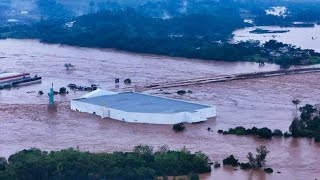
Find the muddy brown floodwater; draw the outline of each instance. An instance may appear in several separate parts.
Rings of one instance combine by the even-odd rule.
[[[314,143],[311,139],[275,138],[271,140],[265,140],[252,137],[224,136],[215,132],[219,129],[226,129],[237,126],[252,127],[267,127],[287,131],[292,119],[295,108],[291,103],[292,98],[299,98],[305,103],[320,103],[320,86],[319,82],[320,73],[238,81],[230,82],[183,87],[183,89],[192,90],[192,94],[180,96],[175,93],[179,88],[167,89],[161,92],[154,90],[145,92],[147,93],[204,103],[217,106],[218,118],[197,124],[187,124],[187,130],[183,133],[174,133],[171,126],[165,125],[135,124],[125,123],[109,119],[101,119],[91,115],[72,112],[69,107],[69,99],[80,96],[84,93],[71,91],[69,95],[55,97],[58,104],[58,113],[48,113],[47,108],[48,97],[36,95],[39,90],[47,91],[52,82],[57,89],[70,83],[88,85],[95,83],[106,89],[120,91],[126,86],[115,87],[113,78],[130,78],[134,81],[132,86],[151,83],[224,74],[261,71],[276,70],[277,66],[268,64],[262,68],[254,63],[237,63],[213,62],[147,55],[132,54],[119,51],[79,48],[55,45],[47,45],[31,40],[1,40],[0,45],[0,71],[29,72],[43,76],[43,83],[35,85],[0,91],[0,155],[7,157],[19,150],[35,147],[45,150],[56,150],[72,147],[78,147],[82,150],[95,152],[108,151],[130,151],[135,145],[142,144],[151,145],[155,147],[166,145],[173,149],[179,149],[185,146],[192,151],[203,151],[213,160],[221,160],[229,155],[233,154],[242,161],[246,161],[246,154],[260,145],[266,145],[271,152],[266,164],[274,169],[275,173],[268,175],[261,171],[247,171],[222,168],[213,171],[209,174],[202,175],[200,179],[255,179],[259,180],[270,179],[311,179],[320,178],[320,144]],[[65,62],[75,64],[75,69],[67,71],[64,67]],[[208,126],[212,128],[213,132],[207,132]]]

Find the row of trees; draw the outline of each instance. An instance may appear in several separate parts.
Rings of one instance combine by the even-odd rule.
[[[320,21],[320,14],[319,10],[320,6],[320,1],[309,0],[305,1],[306,0],[285,1],[273,0],[266,1],[262,0],[256,0],[254,1],[245,1],[242,3],[240,3],[240,6],[248,11],[250,15],[253,15],[254,23],[260,26],[274,25],[281,26],[295,26],[293,22],[316,22]],[[265,10],[274,7],[286,7],[287,11],[283,15],[285,16],[277,16],[266,14]]]
[[[267,139],[271,139],[274,136],[283,137],[281,136],[288,137],[303,137],[314,138],[315,142],[320,142],[320,116],[319,111],[314,105],[307,104],[299,108],[298,106],[301,102],[298,98],[291,101],[295,107],[295,117],[292,122],[289,128],[290,133],[286,132],[284,133],[280,130],[276,129],[273,131],[266,127],[262,128],[257,128],[255,127],[247,129],[241,126],[235,128],[231,128],[227,131],[219,130],[217,132],[225,135],[231,134],[236,135],[252,135]],[[298,118],[298,112],[300,112],[300,116]]]
[[[74,149],[68,149],[56,152],[47,152],[36,149],[24,150],[10,156],[8,160],[4,158],[0,158],[0,179],[18,179],[23,180],[46,179],[126,179],[130,180],[137,179],[152,179],[159,176],[166,176],[187,175],[191,173],[207,173],[211,171],[208,157],[204,154],[200,152],[192,154],[185,148],[179,151],[171,151],[165,147],[161,147],[158,151],[154,151],[152,147],[148,146],[136,146],[132,152],[97,153],[82,152]]]
[[[241,126],[239,126],[235,128],[230,128],[228,131],[218,130],[218,134],[219,133],[226,135],[232,134],[235,135],[251,135],[256,136],[261,138],[270,139],[274,136],[278,137],[282,137],[283,136],[288,137],[291,135],[287,133],[288,132],[284,133],[278,129],[276,129],[273,131],[266,127],[262,128],[252,127],[254,128],[249,128],[247,129]]]
[[[240,24],[227,23],[223,23],[217,18],[211,15],[191,15],[165,20],[143,16],[132,9],[128,9],[114,12],[112,11],[106,11],[95,14],[86,15],[76,18],[73,26],[69,28],[65,26],[66,21],[59,19],[44,20],[36,24],[30,25],[19,25],[12,27],[4,27],[0,28],[0,38],[28,38],[39,39],[43,42],[50,43],[66,44],[76,46],[112,48],[140,53],[146,53],[181,57],[205,59],[206,60],[243,61],[269,62],[279,64],[283,67],[288,67],[291,65],[299,65],[306,57],[281,56],[276,58],[272,57],[266,49],[278,47],[289,46],[284,44],[272,41],[266,43],[262,46],[257,42],[242,42],[235,44],[231,44],[227,42],[217,42],[217,40],[227,40],[234,29],[241,26]],[[300,51],[293,47],[289,51]],[[319,56],[317,53],[313,56]]]

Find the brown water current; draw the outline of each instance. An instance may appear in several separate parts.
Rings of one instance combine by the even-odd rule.
[[[278,66],[268,64],[262,68],[254,63],[243,62],[231,63],[217,61],[213,62],[147,55],[134,54],[110,50],[93,49],[44,44],[31,40],[1,40],[0,45],[0,71],[29,72],[43,77],[43,83],[7,90],[0,91],[0,156],[8,157],[17,151],[27,148],[35,147],[45,150],[58,150],[71,147],[78,147],[82,150],[96,152],[129,151],[136,145],[142,144],[151,145],[155,147],[166,145],[173,149],[179,149],[185,146],[192,151],[203,151],[213,160],[221,160],[229,155],[233,154],[242,161],[246,161],[246,154],[262,144],[267,146],[271,152],[267,160],[267,165],[273,168],[275,172],[269,175],[261,171],[246,171],[223,167],[201,176],[201,179],[255,179],[259,180],[270,179],[311,179],[320,178],[320,144],[314,143],[311,139],[275,138],[267,140],[252,137],[224,136],[215,132],[219,129],[226,129],[237,126],[252,127],[265,127],[287,131],[293,117],[295,107],[290,101],[294,98],[302,99],[303,103],[320,103],[319,82],[320,73],[277,77],[265,79],[257,79],[183,87],[182,89],[194,91],[181,97],[174,92],[182,88],[173,88],[162,91],[152,90],[147,93],[213,105],[217,105],[218,117],[203,123],[186,125],[187,130],[182,133],[174,133],[171,126],[165,125],[135,124],[125,123],[109,119],[102,119],[91,115],[74,112],[69,109],[69,99],[81,96],[84,92],[71,91],[67,96],[55,96],[58,103],[58,110],[55,114],[47,111],[48,99],[46,95],[40,96],[36,94],[40,90],[47,92],[52,82],[57,89],[70,83],[74,83],[83,85],[98,84],[102,87],[110,90],[119,91],[126,86],[122,83],[117,88],[114,83],[114,78],[120,78],[123,83],[124,78],[131,78],[133,82],[132,86],[174,80],[202,77],[223,74],[229,74],[260,71],[277,70]],[[64,67],[65,62],[75,64],[75,69],[67,71]],[[208,127],[212,128],[213,132],[206,131]]]

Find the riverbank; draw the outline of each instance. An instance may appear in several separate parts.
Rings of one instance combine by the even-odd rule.
[[[232,32],[236,29],[245,27],[245,24],[240,17],[230,17],[235,19],[232,23],[228,22],[220,22],[221,20],[209,14],[201,15],[191,15],[178,17],[168,20],[146,17],[134,11],[123,10],[121,11],[104,11],[93,14],[84,15],[74,18],[71,25],[67,21],[62,19],[58,20],[48,19],[32,24],[14,25],[0,27],[0,39],[10,38],[23,39],[31,38],[38,39],[42,42],[54,44],[60,44],[80,47],[103,48],[111,48],[138,53],[144,53],[177,57],[200,59],[211,61],[218,60],[232,62],[243,61],[271,63],[279,64],[283,69],[293,65],[306,65],[315,64],[320,62],[320,54],[316,53],[312,50],[306,50],[297,48],[288,44],[282,45],[275,48],[268,48],[266,44],[249,41],[244,42],[232,43],[227,42],[232,38]],[[212,22],[203,27],[202,21]],[[143,25],[136,19],[142,19],[146,21]],[[273,34],[281,31],[268,31],[268,34]],[[285,53],[281,48],[286,48],[288,49]]]
[[[256,40],[260,41],[262,43],[266,42],[272,39],[279,41],[284,43],[293,45],[297,47],[301,47],[303,49],[312,49],[316,51],[316,52],[320,52],[320,37],[319,35],[320,25],[315,25],[315,27],[290,27],[268,26],[263,26],[249,27],[237,30],[233,32],[234,37],[233,38],[232,42],[234,43],[239,41]],[[253,31],[257,29],[264,29],[270,31],[290,31],[286,33],[282,33],[254,34],[249,32]]]

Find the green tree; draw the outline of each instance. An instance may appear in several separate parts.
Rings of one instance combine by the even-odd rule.
[[[179,124],[174,124],[173,126],[173,130],[176,132],[181,132],[185,130],[186,129],[183,123],[177,123]]]
[[[153,148],[148,146],[136,146],[133,152],[96,153],[82,152],[78,150],[68,149],[50,153],[36,149],[24,150],[17,153],[9,157],[8,164],[4,158],[0,158],[0,179],[21,179],[25,180],[42,179],[54,180],[57,179],[91,179],[95,180],[102,179],[121,179],[125,180],[146,179],[153,179],[160,176],[195,174],[202,173],[207,173],[211,171],[211,167],[207,156],[199,152],[194,154],[185,149],[178,151],[153,152]]]
[[[66,94],[67,93],[67,89],[65,87],[61,87],[59,90],[59,94]]]
[[[309,104],[306,104],[306,105],[302,107],[299,109],[301,113],[300,117],[303,122],[305,122],[311,120],[312,116],[314,116],[317,111],[316,108],[313,108],[315,107]]]
[[[291,133],[293,137],[298,137],[300,133],[303,128],[303,125],[298,118],[294,118],[294,119],[291,124],[289,128],[289,130]]]
[[[2,157],[0,157],[0,171],[4,171],[7,165],[7,161],[6,158]]]
[[[264,128],[258,129],[257,134],[258,136],[264,138],[268,139],[272,138],[273,134],[271,130],[265,127]]]
[[[238,159],[237,159],[232,155],[230,155],[230,156],[223,160],[223,164],[225,165],[238,166],[239,164]]]

